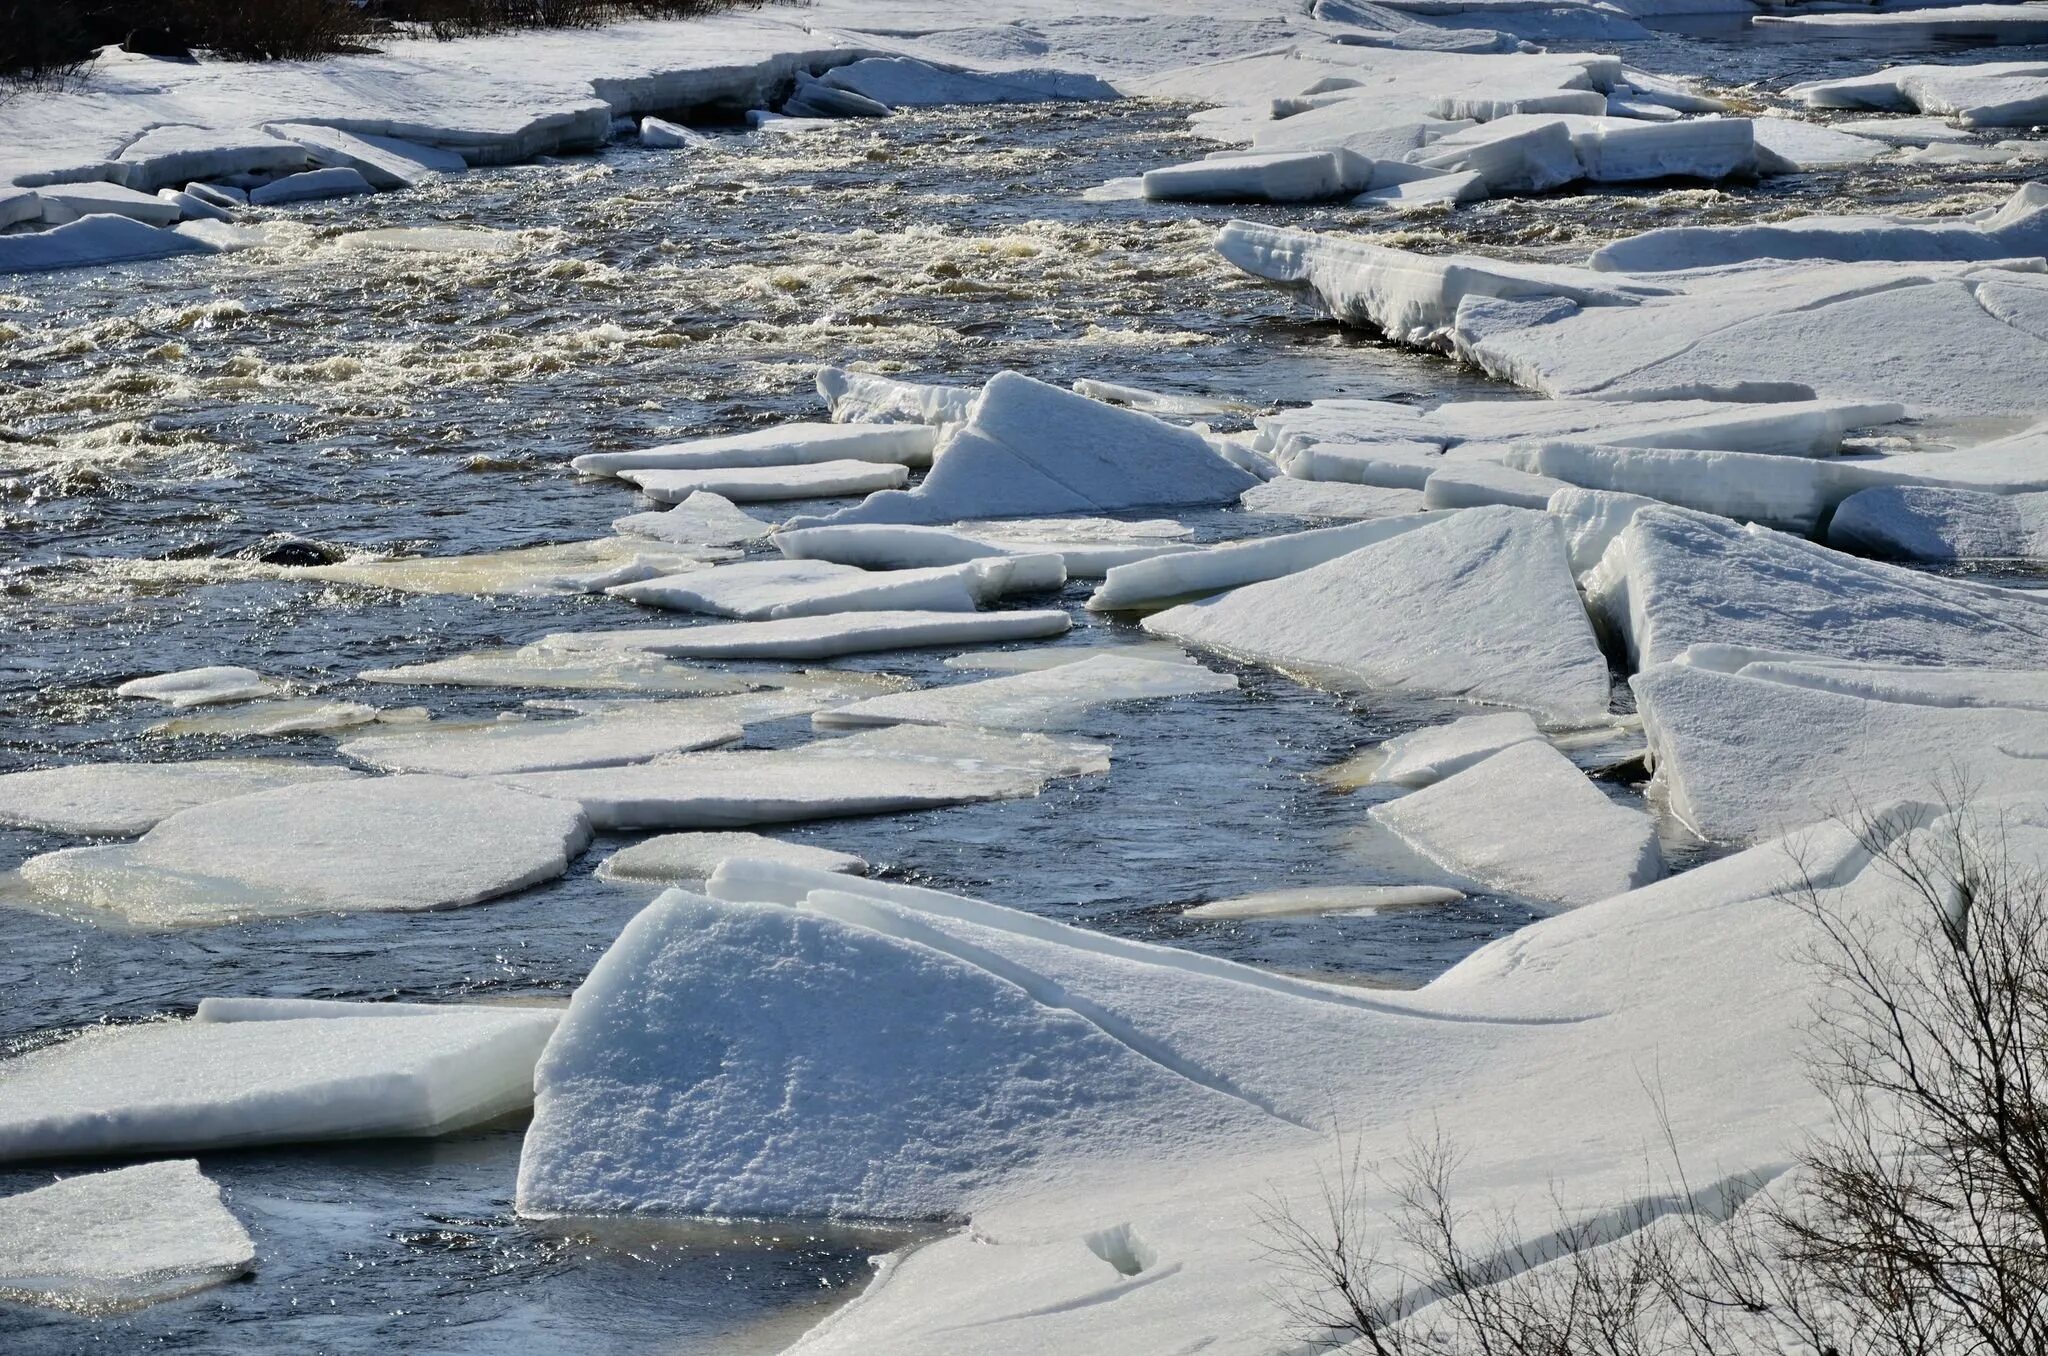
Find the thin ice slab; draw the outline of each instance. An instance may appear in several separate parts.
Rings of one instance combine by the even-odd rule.
[[[901,464],[840,459],[828,461],[781,466],[622,471],[620,475],[657,503],[679,503],[699,492],[713,492],[735,503],[747,503],[863,494],[900,487],[908,483],[909,470]]]
[[[680,665],[632,648],[566,650],[539,645],[515,649],[482,651],[401,667],[366,670],[358,676],[364,681],[387,684],[558,689],[563,690],[638,692],[671,695],[709,695],[740,692],[749,685],[744,679]]]
[[[353,738],[338,746],[342,755],[385,771],[477,776],[574,768],[604,767],[647,761],[665,754],[709,748],[739,740],[744,726],[722,714],[717,697],[695,701],[618,703],[615,708],[561,719],[537,720],[517,716],[484,724],[431,725],[421,729]]]
[[[1428,726],[1385,742],[1380,748],[1382,759],[1369,781],[1417,789],[1456,774],[1508,747],[1542,738],[1533,720],[1524,712],[1504,712],[1498,714],[1466,717],[1443,725]]]
[[[565,663],[594,661],[614,646],[674,657],[730,659],[816,660],[901,649],[1035,639],[1062,634],[1071,628],[1072,618],[1058,608],[992,612],[870,611],[782,620],[615,632],[560,633],[543,639],[541,647],[557,650]]]
[[[571,468],[582,474],[613,475],[642,470],[711,470],[794,466],[846,461],[900,464],[915,467],[929,466],[938,435],[935,427],[912,423],[891,424],[799,423],[630,451],[585,454],[572,459]]]
[[[1001,556],[924,569],[868,570],[827,561],[797,559],[745,561],[694,573],[617,586],[611,595],[642,605],[751,621],[766,621],[860,611],[969,611],[1010,591],[1057,589],[1065,580],[1064,564],[1055,556]]]
[[[160,701],[177,711],[196,706],[244,701],[276,696],[289,691],[289,685],[247,668],[236,666],[213,666],[179,671],[130,680],[116,687],[117,696]]]
[[[612,520],[613,531],[622,535],[644,538],[687,549],[744,545],[767,537],[774,525],[751,516],[721,495],[698,491],[667,510],[631,514]]]
[[[217,801],[299,784],[344,781],[360,775],[346,769],[274,759],[225,759],[170,763],[112,763],[75,765],[0,775],[0,825],[93,836],[130,836],[143,833],[172,814]]]
[[[463,555],[357,559],[290,570],[286,577],[421,594],[504,594],[535,595],[595,592],[628,578],[648,578],[698,567],[704,560],[729,557],[733,553],[700,547],[686,554],[644,537],[627,535],[594,540]]]
[[[598,878],[616,882],[675,884],[709,879],[726,860],[737,859],[774,862],[839,873],[866,874],[869,863],[855,855],[801,843],[794,843],[747,832],[697,832],[658,835],[624,849],[603,860],[595,872]]]
[[[814,715],[813,724],[821,728],[903,725],[949,725],[1008,730],[1058,730],[1071,728],[1099,706],[1111,703],[1235,691],[1237,678],[1195,665],[1100,653],[1073,663],[954,685],[877,697]]]
[[[1329,885],[1290,888],[1207,902],[1183,910],[1183,917],[1233,920],[1352,914],[1369,914],[1454,903],[1466,898],[1461,891],[1443,886]]]
[[[1086,604],[1090,611],[1152,610],[1250,584],[1294,574],[1425,525],[1434,518],[1418,513],[1218,545],[1113,567]]]

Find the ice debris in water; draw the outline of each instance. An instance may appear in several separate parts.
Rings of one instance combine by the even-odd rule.
[[[1384,742],[1379,749],[1381,760],[1369,780],[1413,789],[1423,787],[1461,771],[1503,749],[1542,738],[1533,720],[1524,712],[1505,712],[1497,714],[1466,717],[1443,725],[1428,726]]]
[[[288,569],[285,577],[425,594],[551,594],[596,592],[627,579],[644,579],[700,567],[709,560],[729,558],[736,553],[707,546],[679,552],[642,536],[624,535],[594,540],[465,555],[391,558],[357,558],[333,564]]]
[[[660,834],[618,851],[600,863],[595,873],[599,878],[616,882],[676,884],[687,881],[700,882],[710,877],[725,860],[736,859],[776,862],[841,873],[866,874],[869,864],[857,856],[804,843],[788,842],[753,833],[736,831]]]
[[[1466,897],[1461,891],[1443,886],[1331,885],[1290,888],[1213,901],[1185,908],[1184,917],[1233,920],[1379,912],[1455,903]]]
[[[546,637],[537,648],[553,650],[560,665],[603,665],[619,651],[644,651],[639,660],[655,655],[695,658],[817,660],[900,649],[1045,638],[1069,631],[1073,620],[1061,609],[1035,609],[993,612],[861,611],[779,620],[631,631],[560,633]]]
[[[572,459],[571,467],[582,474],[613,475],[642,470],[712,470],[738,468],[768,468],[854,461],[922,467],[930,465],[938,433],[924,424],[820,424],[796,423],[639,450],[583,454]]]
[[[954,725],[1013,730],[1059,730],[1073,727],[1098,706],[1118,702],[1236,691],[1237,678],[1195,665],[1102,653],[1072,663],[947,686],[876,697],[817,713],[811,720],[820,729],[902,724]]]
[[[984,557],[957,565],[918,569],[870,571],[825,561],[787,560],[744,561],[684,575],[615,586],[611,595],[644,605],[746,620],[768,621],[853,611],[967,611],[1011,593],[1055,591],[1065,583],[1064,563],[1058,555]]]
[[[699,492],[713,492],[737,503],[769,502],[792,499],[837,497],[898,488],[908,483],[909,468],[897,462],[881,463],[850,459],[783,465],[671,469],[627,469],[617,473],[657,503],[678,503]]]
[[[255,1246],[244,1228],[223,1203],[219,1188],[201,1173],[195,1160],[159,1161],[103,1172],[71,1176],[44,1187],[0,1199],[0,1300],[51,1307],[87,1315],[117,1312],[192,1293],[247,1273],[255,1263]]]
[[[685,548],[740,546],[767,537],[774,526],[744,512],[723,496],[699,491],[667,510],[632,514],[613,520],[613,530],[623,535],[642,537]]]
[[[217,666],[185,670],[126,681],[115,690],[118,696],[161,701],[178,711],[193,706],[244,701],[273,696],[289,691],[289,684],[262,675],[251,669],[235,666]]]
[[[624,644],[610,648],[571,649],[538,645],[515,649],[481,651],[399,667],[364,670],[359,676],[363,681],[402,685],[438,685],[636,692],[676,695],[708,695],[743,691],[750,684],[741,677],[682,666]]]
[[[224,759],[169,763],[114,763],[80,764],[0,775],[0,824],[89,836],[129,836],[140,834],[175,813],[213,802],[303,783],[324,783],[350,779],[361,775],[347,769],[279,759]]]

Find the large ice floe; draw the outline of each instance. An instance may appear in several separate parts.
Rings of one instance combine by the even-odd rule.
[[[256,1259],[250,1235],[222,1202],[220,1190],[192,1160],[171,1160],[65,1178],[44,1187],[0,1199],[0,1300],[46,1306],[89,1315],[120,1311],[199,1291],[249,1272]]]
[[[1193,664],[1102,653],[1050,668],[1016,673],[970,682],[870,698],[814,714],[813,724],[822,728],[903,725],[954,725],[1007,730],[1060,730],[1080,722],[1097,706],[1111,703],[1234,691],[1238,680]]]
[[[472,904],[559,876],[589,842],[590,827],[574,803],[528,794],[489,781],[431,776],[398,776],[290,786],[217,800],[165,816],[134,843],[64,849],[28,859],[20,876],[49,907],[151,927],[201,925],[304,913],[436,909]]]
[[[322,1140],[447,1134],[518,1112],[532,1101],[534,1065],[560,1014],[537,1008],[346,1003],[296,1000],[206,1000],[195,1018],[96,1028],[0,1062],[0,1160],[212,1150],[242,1146]]]
[[[91,836],[130,836],[144,832],[171,815],[209,803],[285,787],[341,781],[360,775],[347,769],[279,759],[219,759],[172,763],[113,763],[79,764],[0,775],[0,824]]]
[[[1609,673],[1572,576],[1559,528],[1545,513],[1497,506],[1456,512],[1311,568],[1154,614],[1145,620],[1146,630],[1319,681],[1520,706],[1562,723],[1596,722],[1608,711]]]
[[[859,505],[816,520],[792,519],[790,527],[848,523],[944,524],[966,519],[1111,512],[1166,506],[1232,503],[1258,479],[1220,456],[1202,435],[1136,411],[1121,409],[1008,371],[989,380],[964,423],[950,427],[938,444],[933,469],[914,490],[874,494]]]
[[[502,778],[502,783],[552,800],[579,803],[592,824],[601,829],[720,829],[915,810],[980,801],[1034,796],[1054,778],[1107,772],[1109,746],[1070,739],[955,728],[900,726],[781,749],[701,752],[629,767],[526,774]]]
[[[899,649],[1046,638],[1067,632],[1073,624],[1070,615],[1056,608],[991,612],[951,611],[857,611],[782,620],[610,632],[558,633],[545,638],[535,649],[552,652],[561,664],[606,666],[623,652],[645,660],[654,655],[708,659],[819,660]]]

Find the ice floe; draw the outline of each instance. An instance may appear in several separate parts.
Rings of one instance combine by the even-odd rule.
[[[966,611],[1013,593],[1056,591],[1065,583],[1064,564],[1057,555],[1000,555],[949,566],[916,569],[871,571],[827,561],[793,559],[738,562],[688,574],[620,585],[607,591],[615,596],[648,606],[747,620],[768,621],[852,611]]]
[[[987,535],[928,526],[881,524],[847,524],[794,529],[776,533],[774,543],[790,559],[829,561],[870,570],[927,568],[996,557],[1027,555],[1055,555],[1061,560],[1066,578],[1098,578],[1118,565],[1190,549],[1173,540],[1089,539],[1087,528],[1077,525],[1072,538],[1007,543]]]
[[[667,510],[631,514],[613,520],[612,529],[619,534],[650,539],[686,549],[741,545],[766,538],[774,526],[746,513],[721,495],[698,491]]]
[[[1505,712],[1491,715],[1465,717],[1443,725],[1427,726],[1385,742],[1380,748],[1381,760],[1369,780],[1376,783],[1389,783],[1413,789],[1426,786],[1461,771],[1505,748],[1542,738],[1533,720],[1524,712]]]
[[[383,709],[363,703],[313,697],[275,701],[256,701],[238,705],[228,710],[177,717],[149,726],[146,733],[167,738],[266,736],[329,732],[374,724],[407,724],[427,720],[424,708]]]
[[[736,503],[746,503],[865,494],[906,485],[910,473],[903,464],[840,459],[819,462],[749,467],[631,470],[620,471],[619,475],[657,503],[679,503],[696,493],[711,492]]]
[[[1262,201],[1278,203],[1318,202],[1353,196],[1366,189],[1371,180],[1372,162],[1342,149],[1329,151],[1285,151],[1228,155],[1147,171],[1141,181],[1143,195],[1148,199],[1178,201]]]
[[[1301,572],[1153,615],[1143,624],[1154,633],[1279,667],[1291,673],[1354,685],[1522,706],[1566,724],[1597,720],[1607,712],[1609,671],[1581,603],[1554,519],[1524,509],[1484,508],[1461,511]]]
[[[1334,885],[1289,888],[1193,905],[1183,911],[1185,917],[1211,919],[1249,919],[1380,912],[1455,903],[1464,898],[1463,892],[1442,886]]]
[[[615,583],[675,573],[737,553],[697,546],[685,551],[665,547],[642,536],[624,535],[593,540],[464,555],[385,558],[359,557],[336,563],[291,569],[285,573],[290,578],[424,594],[549,594],[599,592]]]
[[[311,170],[285,176],[253,188],[250,192],[250,205],[255,207],[276,206],[298,202],[361,195],[375,191],[367,178],[353,166]]]
[[[898,422],[903,421],[937,424],[965,421],[981,393],[979,388],[908,382],[876,374],[826,366],[819,369],[814,380],[818,393],[827,405],[834,423]]]
[[[603,829],[722,829],[824,818],[899,812],[965,803],[1036,795],[1052,778],[1106,772],[1109,747],[1076,740],[950,728],[899,726],[782,749],[719,751],[689,754],[658,763],[612,769],[526,774],[503,779],[504,783],[546,797],[580,803],[593,825]]]
[[[120,216],[92,215],[44,230],[20,234],[0,234],[0,273],[30,272],[212,253],[215,247],[189,235],[152,226]]]
[[[1913,486],[1892,486],[1862,490],[1841,501],[1828,524],[1828,543],[1842,549],[1898,559],[1938,561],[2005,559],[2048,560],[2048,493],[2004,495],[1967,490]]]
[[[818,712],[811,720],[820,728],[899,725],[956,725],[1009,730],[1062,730],[1081,722],[1097,706],[1119,702],[1234,691],[1237,679],[1196,665],[1109,653],[1090,656],[1071,663],[960,684],[885,695]]]
[[[538,645],[515,649],[483,651],[399,667],[364,670],[358,677],[376,683],[637,692],[677,695],[711,695],[743,691],[749,685],[745,680],[667,662],[662,658],[627,647],[598,651],[583,649],[573,651]]]
[[[638,124],[638,135],[643,146],[661,149],[688,149],[712,145],[712,138],[685,126],[654,116],[642,117]]]
[[[640,450],[583,454],[571,460],[572,468],[582,474],[616,475],[626,471],[666,469],[681,470],[777,467],[848,461],[901,464],[914,467],[929,466],[938,435],[936,428],[921,424],[803,424],[799,423],[707,438]]]
[[[868,57],[825,71],[820,82],[833,88],[857,93],[890,108],[903,108],[1004,103],[1026,103],[1053,100],[1097,100],[1118,98],[1115,88],[1098,76],[1048,69],[965,70],[902,57]]]
[[[0,1160],[214,1150],[251,1145],[378,1137],[443,1135],[505,1116],[531,1104],[534,1065],[560,1015],[552,1010],[514,1007],[322,1004],[317,1016],[298,1003],[201,1011],[197,1018],[94,1028],[61,1042],[0,1062]]]
[[[1248,513],[1289,517],[1362,519],[1400,516],[1422,511],[1422,497],[1419,489],[1412,489],[1301,480],[1282,476],[1248,490],[1240,496],[1240,506]]]
[[[1086,604],[1091,611],[1156,610],[1182,601],[1296,573],[1420,527],[1435,520],[1432,515],[1417,513],[1203,548],[1113,567]]]
[[[0,1199],[0,1300],[51,1307],[89,1315],[120,1311],[192,1293],[246,1274],[255,1263],[255,1247],[246,1230],[223,1203],[219,1188],[189,1159],[147,1163],[112,1171],[71,1176],[44,1187]]]
[[[125,681],[115,690],[118,696],[161,701],[176,710],[211,704],[239,702],[275,696],[290,691],[290,685],[241,666],[214,666],[167,673]]]
[[[1892,66],[1865,76],[1818,80],[1790,86],[1785,93],[1814,108],[1910,111],[1948,116],[1962,127],[2030,126],[2048,117],[2048,66],[2037,62]]]
[[[830,523],[947,523],[960,520],[1073,513],[1100,513],[1163,506],[1233,502],[1258,479],[1222,458],[1201,435],[1138,412],[1114,407],[1008,371],[989,380],[966,423],[951,427],[939,444],[933,469],[914,491],[879,494],[819,521]],[[790,527],[819,525],[809,520],[792,520]]]
[[[561,665],[607,665],[614,647],[674,657],[733,659],[818,660],[899,649],[1045,638],[1066,632],[1073,620],[1059,608],[988,612],[874,611],[837,613],[823,616],[625,632],[561,633],[543,639],[542,648],[553,648]]]
[[[173,814],[213,802],[300,784],[345,781],[359,776],[348,769],[275,759],[222,759],[169,763],[109,763],[79,764],[0,775],[0,824],[90,836],[134,836]]]
[[[781,863],[825,871],[858,875],[867,873],[868,864],[858,856],[802,843],[794,843],[746,832],[694,832],[657,835],[612,854],[599,864],[595,874],[601,879],[619,882],[675,884],[709,879],[727,859],[740,859]]]
[[[145,928],[205,925],[304,913],[438,909],[472,904],[559,876],[589,842],[590,828],[574,804],[518,791],[491,781],[430,776],[398,776],[290,786],[217,800],[166,815],[133,844],[65,849],[31,858],[20,868],[22,880],[54,909],[108,916]]]
[[[1649,884],[1664,872],[1655,826],[1648,814],[1612,802],[1563,755],[1540,741],[1520,740],[1433,784],[1372,808],[1371,817],[1448,870],[1517,895],[1569,907],[1587,904]]]
[[[338,746],[342,755],[383,770],[465,776],[615,765],[646,761],[664,754],[713,747],[740,739],[744,727],[721,712],[715,697],[692,701],[620,703],[615,709],[544,721],[517,717],[485,723],[438,723],[415,730],[351,738]]]

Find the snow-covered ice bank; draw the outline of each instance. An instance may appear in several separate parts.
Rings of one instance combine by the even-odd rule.
[[[22,879],[52,907],[110,916],[144,928],[202,925],[303,913],[435,909],[472,904],[559,876],[589,842],[590,827],[574,804],[520,792],[488,781],[430,776],[398,776],[292,786],[217,800],[168,815],[132,844],[65,849],[31,858],[21,868]]]
[[[1069,729],[1101,704],[1236,691],[1237,679],[1196,665],[1109,653],[1090,656],[1067,664],[964,683],[870,698],[813,715],[813,725],[822,728],[909,725],[952,725],[1005,730],[1044,731]]]
[[[717,751],[683,755],[667,761],[620,768],[527,774],[502,778],[502,783],[554,801],[580,803],[591,824],[603,829],[721,829],[816,819],[900,812],[980,801],[1034,796],[1057,777],[1098,774],[1109,770],[1109,746],[1075,740],[954,728],[898,726],[784,749]]]
[[[246,1274],[255,1262],[255,1246],[244,1228],[222,1202],[220,1190],[190,1159],[149,1163],[107,1172],[78,1175],[0,1200],[0,1299],[91,1314],[117,1311],[192,1293]]]
[[[1555,522],[1544,514],[1510,507],[1460,511],[1300,572],[1234,590],[1210,601],[1176,607],[1146,618],[1146,630],[1241,658],[1262,661],[1311,680],[1520,706],[1566,724],[1597,721],[1608,711],[1609,673],[1579,596]]]
[[[222,759],[172,763],[120,763],[80,764],[0,775],[0,824],[91,836],[130,836],[143,833],[172,814],[217,801],[289,786],[347,780],[360,775],[348,769],[277,759]]]
[[[301,1141],[448,1134],[516,1112],[531,1104],[533,1067],[560,1014],[533,1008],[242,1001],[219,1007],[202,1006],[197,1018],[94,1029],[0,1063],[0,1159],[206,1150]]]
[[[993,612],[863,611],[781,620],[614,632],[561,633],[545,638],[538,648],[553,651],[559,663],[605,665],[618,652],[643,651],[642,660],[652,655],[695,658],[782,660],[818,660],[900,649],[1038,639],[1062,634],[1072,627],[1072,618],[1058,608]]]

